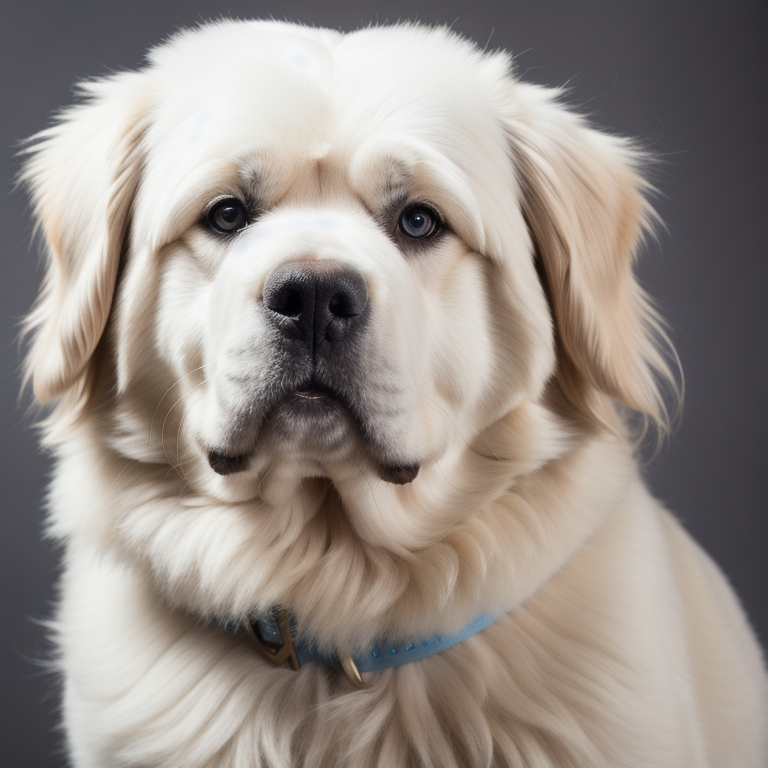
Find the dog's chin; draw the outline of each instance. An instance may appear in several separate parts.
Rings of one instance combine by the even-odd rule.
[[[319,467],[312,475],[325,474],[322,468],[347,463],[362,467],[368,465],[384,481],[400,485],[412,482],[418,474],[420,467],[419,461],[394,459],[383,456],[375,441],[374,432],[369,425],[361,425],[348,406],[334,393],[316,386],[308,386],[296,390],[278,402],[269,412],[253,445],[244,451],[226,447],[208,450],[207,455],[209,466],[219,475],[226,476],[249,472],[254,466],[272,462],[276,459],[295,459],[298,464]]]

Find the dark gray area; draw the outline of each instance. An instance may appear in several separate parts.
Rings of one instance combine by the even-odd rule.
[[[4,603],[0,655],[2,708],[0,766],[46,768],[64,764],[57,750],[55,681],[41,665],[47,653],[41,622],[51,614],[58,555],[42,538],[42,507],[49,462],[37,447],[33,423],[17,400],[19,381],[18,322],[32,302],[40,275],[25,201],[11,181],[19,166],[15,143],[45,126],[52,110],[71,101],[71,85],[78,79],[140,64],[144,50],[179,27],[221,15],[283,18],[348,30],[370,23],[410,19],[446,24],[488,46],[513,50],[520,75],[530,80],[571,89],[570,101],[592,114],[596,122],[619,133],[638,137],[662,160],[654,172],[658,210],[667,226],[645,253],[640,269],[643,280],[666,314],[686,373],[687,390],[682,425],[647,472],[651,485],[728,574],[764,642],[768,637],[768,449],[766,416],[768,219],[766,4],[762,2],[700,2],[676,0],[553,1],[421,0],[384,2],[332,0],[324,4],[298,0],[267,1],[119,0],[3,0],[0,44],[2,172],[6,180],[0,211],[3,268],[1,342],[2,496],[0,568]]]

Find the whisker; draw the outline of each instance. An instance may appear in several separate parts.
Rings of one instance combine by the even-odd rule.
[[[183,465],[191,463],[191,459],[183,462],[179,462],[169,467],[168,471],[166,472],[165,479],[167,479],[170,474],[175,471],[178,475],[180,479],[184,480],[186,486],[186,478],[180,470]]]
[[[448,478],[441,466],[439,461],[436,461],[435,464],[443,477],[446,483],[451,488],[458,493],[460,493],[460,489],[453,485],[453,484]]]
[[[149,426],[148,439],[147,443],[151,442],[151,436],[153,425],[161,404],[170,392],[187,377],[209,366],[212,363],[206,363],[184,374],[171,385],[160,399],[158,402]]]
[[[179,421],[179,425],[177,430],[176,445],[176,456],[177,464],[181,464],[180,455],[180,441],[181,433],[184,421],[187,415],[188,414],[184,413]]]
[[[177,399],[168,411],[162,424],[160,439],[164,454],[169,464],[173,466],[173,463],[168,455],[165,445],[164,437],[164,433],[167,421],[175,407],[188,395],[196,389],[208,382],[204,380]]]
[[[189,482],[185,479],[183,479],[183,482],[179,490],[179,499],[183,499],[186,491],[190,488],[190,486]]]
[[[266,504],[268,503],[261,494],[261,490],[262,484],[273,469],[275,465],[274,461],[267,469],[260,479],[257,491],[260,499]]]
[[[185,465],[190,463],[193,459],[187,459],[186,461],[182,461],[180,457],[180,439],[182,427],[187,414],[183,414],[180,420],[177,432],[176,443],[176,464],[170,469],[175,469],[180,478],[184,481],[185,486],[187,483],[187,479],[184,472],[180,469]]]
[[[356,458],[353,455],[353,459],[355,466],[367,484],[369,488],[373,502],[378,514],[381,515],[381,512],[378,506],[374,491],[374,486],[371,482],[366,473],[364,472]]]
[[[109,486],[109,491],[111,491],[113,487],[119,478],[126,470],[130,466],[135,462],[131,461],[127,461],[121,469],[115,476]]]

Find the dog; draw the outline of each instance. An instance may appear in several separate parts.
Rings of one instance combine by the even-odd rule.
[[[563,104],[560,92],[518,81],[506,53],[486,53],[449,30],[405,24],[344,34],[275,22],[220,21],[179,33],[149,53],[145,67],[83,84],[79,101],[29,143],[23,176],[47,249],[47,273],[28,321],[27,380],[45,411],[44,442],[55,454],[47,530],[63,547],[63,574],[54,628],[68,755],[74,767],[270,767],[760,768],[766,766],[766,675],[759,647],[725,578],[643,484],[637,456],[644,425],[663,436],[680,379],[663,322],[633,276],[633,257],[653,222],[643,153],[634,143],[597,130]]]

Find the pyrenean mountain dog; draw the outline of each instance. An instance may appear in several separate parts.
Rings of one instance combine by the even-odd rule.
[[[651,218],[637,147],[595,130],[559,102],[558,93],[516,80],[507,55],[485,53],[448,31],[404,25],[345,34],[284,24],[226,21],[183,32],[151,52],[145,68],[86,83],[79,102],[32,142],[24,174],[48,249],[47,276],[26,328],[32,333],[27,372],[40,403],[51,403],[45,434],[57,457],[50,497],[50,530],[66,547],[55,633],[63,682],[63,716],[71,762],[81,768],[323,767],[762,768],[766,765],[766,678],[759,648],[723,575],[643,486],[635,456],[637,421],[668,426],[663,393],[674,388],[660,321],[632,275],[634,252]]]

